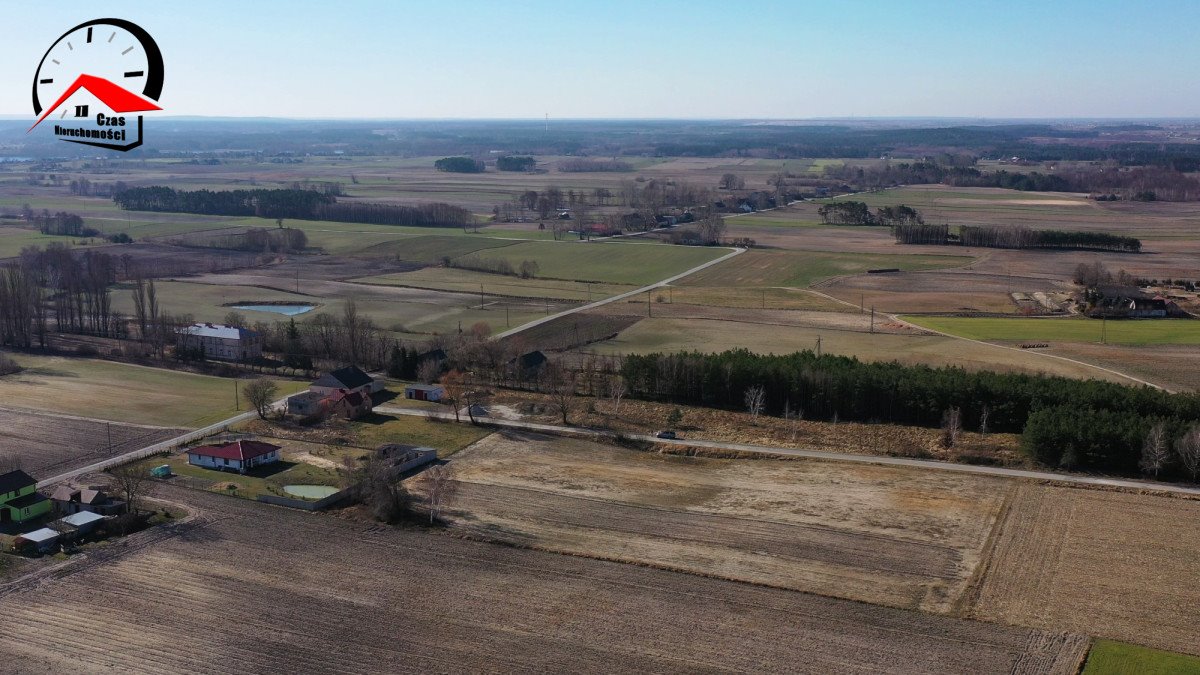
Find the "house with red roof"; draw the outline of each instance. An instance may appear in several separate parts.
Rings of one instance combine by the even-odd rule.
[[[188,449],[188,461],[191,465],[220,470],[244,473],[248,470],[279,461],[281,447],[269,443],[250,440],[238,440],[222,444],[198,446]]]
[[[372,400],[369,395],[356,391],[341,390],[332,394],[325,399],[328,414],[350,420],[358,419],[370,413],[373,407]]]

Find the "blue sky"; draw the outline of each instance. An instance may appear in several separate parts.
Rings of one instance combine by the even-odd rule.
[[[3,5],[0,17],[6,27],[0,72],[0,113],[30,115],[29,88],[38,59],[59,35],[80,22],[107,16],[130,19],[152,32],[165,55],[166,81],[161,102],[169,115],[413,118],[598,118],[795,118],[844,116],[1093,117],[1199,117],[1200,2],[1041,1],[711,2],[706,0],[513,2],[201,1],[190,2],[26,3]]]

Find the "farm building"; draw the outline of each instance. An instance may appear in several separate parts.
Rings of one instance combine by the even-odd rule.
[[[445,396],[445,390],[441,385],[425,384],[411,384],[405,386],[405,398],[409,399],[436,402],[440,401]]]
[[[177,330],[180,348],[194,350],[202,350],[205,358],[234,361],[243,361],[261,358],[263,340],[259,333],[244,328],[210,323],[196,323],[191,326]]]
[[[355,366],[348,366],[327,373],[311,383],[308,389],[312,392],[328,395],[333,394],[341,390],[369,395],[373,387],[373,379],[366,373]]]
[[[545,366],[548,360],[544,353],[540,351],[533,351],[522,355],[510,361],[509,364],[515,376],[521,379],[531,379],[537,376]]]
[[[324,407],[322,404],[326,397],[324,394],[313,391],[307,391],[288,397],[287,402],[287,413],[301,417],[315,417],[324,413]]]
[[[106,520],[105,516],[89,512],[84,511],[72,514],[50,524],[50,528],[60,533],[62,541],[72,541],[79,537],[93,532],[100,524]]]
[[[36,547],[39,552],[44,553],[50,552],[57,546],[60,535],[60,533],[50,528],[42,528],[17,536],[14,540],[14,548],[21,549],[28,543]]]
[[[329,415],[351,420],[358,419],[370,413],[373,407],[372,401],[369,395],[361,392],[341,390],[332,394],[325,399]]]
[[[56,511],[61,514],[72,514],[84,512],[89,512],[104,515],[111,515],[121,512],[124,507],[124,500],[111,498],[103,489],[91,487],[80,489],[65,485],[59,485],[50,496]]]
[[[35,519],[51,510],[52,502],[45,496],[36,492],[36,480],[20,469],[0,475],[0,523],[11,522],[24,522]]]
[[[187,451],[189,464],[219,470],[230,470],[244,473],[250,469],[276,462],[280,459],[280,447],[266,442],[246,440],[239,440],[223,444],[193,447]]]

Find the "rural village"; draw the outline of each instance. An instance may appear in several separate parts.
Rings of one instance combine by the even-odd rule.
[[[1200,673],[1200,123],[1194,121],[851,119],[802,121],[550,119],[146,118],[146,146],[114,153],[30,132],[28,119],[0,119],[0,610],[0,671],[18,673],[511,672]],[[75,34],[72,52],[92,45],[91,27]]]

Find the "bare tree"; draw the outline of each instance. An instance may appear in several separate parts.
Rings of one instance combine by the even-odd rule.
[[[446,374],[442,379],[442,384],[445,391],[445,395],[444,400],[453,407],[456,422],[460,422],[460,405],[464,398],[466,388],[464,375],[461,371],[453,370]]]
[[[615,375],[608,379],[608,394],[614,404],[613,412],[614,416],[618,416],[621,399],[627,394],[627,385],[623,377]]]
[[[942,434],[940,440],[942,447],[948,449],[954,447],[957,443],[962,430],[960,409],[956,407],[952,407],[944,411],[942,425]]]
[[[1166,427],[1163,422],[1157,422],[1152,425],[1145,438],[1139,464],[1139,468],[1146,474],[1156,478],[1159,473],[1170,460],[1170,444],[1167,436]]]
[[[761,385],[756,385],[746,389],[744,393],[744,401],[748,411],[752,415],[752,419],[756,420],[763,410],[765,406],[765,388]]]
[[[447,464],[433,466],[424,471],[420,479],[421,484],[425,491],[431,524],[439,517],[444,508],[452,503],[457,492],[458,484],[452,467]]]
[[[365,463],[358,465],[348,454],[343,461],[343,470],[346,482],[360,502],[367,506],[376,519],[389,523],[396,523],[410,510],[411,497],[400,482],[396,480],[392,464],[379,454],[372,454]]]
[[[547,364],[546,371],[546,384],[564,425],[570,425],[569,417],[574,407],[576,395],[576,385],[575,374],[558,364]]]
[[[719,182],[719,187],[726,190],[743,189],[745,184],[744,179],[733,173],[724,173]]]
[[[246,327],[246,319],[244,315],[236,311],[230,311],[224,317],[223,321],[224,325],[241,328]]]
[[[108,471],[112,475],[115,489],[124,498],[128,513],[137,513],[140,507],[140,503],[147,490],[149,477],[148,471],[136,463],[131,463],[115,467]]]
[[[273,381],[265,377],[259,377],[246,384],[243,388],[243,393],[246,398],[254,407],[260,418],[265,420],[275,396],[277,388]]]
[[[1175,444],[1176,453],[1184,469],[1190,476],[1192,481],[1196,483],[1200,475],[1200,425],[1193,425]]]
[[[417,379],[423,383],[430,384],[436,380],[440,372],[440,366],[436,359],[429,358],[420,362],[416,370]]]
[[[985,404],[982,408],[980,415],[980,423],[979,432],[981,436],[985,436],[988,434],[989,430],[988,424],[990,416],[990,407]]]

